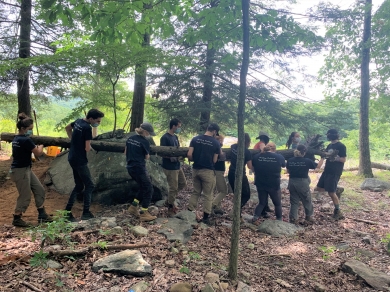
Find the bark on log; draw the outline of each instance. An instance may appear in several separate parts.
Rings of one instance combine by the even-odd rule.
[[[186,157],[188,151],[188,147],[178,147],[156,146],[151,146],[151,156],[156,154],[163,157]],[[31,138],[35,144],[39,145],[50,146],[57,146],[65,148],[70,148],[70,139],[66,138],[59,137],[41,136],[31,136]],[[125,143],[111,142],[106,142],[103,140],[92,140],[91,145],[94,150],[99,151],[116,152],[123,153],[125,148]],[[309,148],[306,157],[314,159],[314,155],[322,156],[325,152],[313,148]],[[290,158],[294,156],[293,151],[295,150],[288,149],[276,151],[280,154],[286,159]],[[14,138],[15,134],[13,133],[1,133],[1,141],[11,142]],[[226,154],[227,160],[230,160],[230,148],[222,148],[222,151]],[[250,151],[252,155],[258,153],[258,150],[251,149]]]
[[[384,170],[390,170],[390,165],[384,164],[379,163],[371,162],[371,168],[379,169]],[[359,167],[351,167],[353,168],[347,168],[343,170],[345,171],[355,171],[359,170]]]

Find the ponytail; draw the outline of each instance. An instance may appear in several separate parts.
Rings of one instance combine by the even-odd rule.
[[[304,157],[306,155],[307,149],[304,145],[298,145],[296,150],[294,150],[294,157]]]
[[[286,143],[286,148],[289,149],[290,149],[290,147],[293,141],[293,139],[297,132],[292,132],[289,137],[287,142]]]

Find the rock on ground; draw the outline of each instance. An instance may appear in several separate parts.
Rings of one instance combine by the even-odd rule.
[[[147,282],[143,281],[139,282],[131,287],[129,291],[139,292],[143,292],[147,290],[149,286]]]
[[[176,218],[157,218],[156,221],[157,224],[161,224],[161,228],[157,231],[157,233],[164,234],[169,241],[179,241],[183,243],[187,243],[190,239],[192,235],[193,231],[191,224],[183,220]]]
[[[141,226],[133,226],[130,230],[133,234],[140,237],[145,236],[147,236],[149,232],[149,230]]]
[[[196,214],[194,212],[187,210],[183,210],[181,211],[174,216],[177,218],[186,221],[191,224],[197,224],[196,218]]]
[[[360,187],[362,190],[381,191],[385,190],[390,189],[390,183],[373,178],[366,178],[363,182]]]
[[[211,284],[209,283],[207,283],[205,287],[200,291],[203,292],[215,292],[215,291]]]
[[[363,263],[359,261],[355,260],[349,260],[341,267],[344,271],[351,274],[356,275],[361,278],[369,285],[374,288],[378,290],[390,291],[390,276],[380,271],[370,267]]]
[[[152,268],[149,263],[144,260],[139,250],[126,250],[121,252],[99,259],[93,264],[92,269],[95,273],[102,269],[105,273],[117,273],[125,275],[141,276],[152,275]]]
[[[246,284],[240,281],[239,280],[238,285],[236,291],[237,292],[252,292],[252,288]]]
[[[79,221],[78,223],[74,223],[75,227],[75,229],[89,230],[93,230],[105,228],[113,228],[117,227],[116,218],[117,217],[100,217],[98,218],[94,218],[87,220]]]
[[[219,275],[215,273],[209,272],[208,272],[205,277],[205,280],[209,283],[213,284],[214,283],[218,283],[219,281]]]
[[[296,226],[296,225],[281,221],[277,220],[266,220],[258,227],[258,231],[264,233],[269,234],[275,236],[291,236],[295,235],[298,231],[303,230],[303,228]]]
[[[92,199],[100,203],[109,205],[114,204],[121,204],[132,201],[139,188],[138,185],[129,175],[126,168],[126,161],[123,153],[108,152],[104,151],[100,152],[91,151],[87,153],[88,163],[92,178],[95,184],[95,188]],[[64,153],[53,160],[47,173],[45,183],[49,185],[59,193],[66,195],[70,194],[74,186],[73,173],[68,161],[68,153]],[[168,192],[168,186],[166,177],[159,163],[159,157],[151,157],[151,159],[146,161],[146,167],[154,187],[154,192],[152,201],[156,201],[162,198],[162,196]],[[123,135],[122,139],[117,139],[114,141],[124,144],[128,137],[135,133],[133,133]]]
[[[56,269],[61,269],[63,266],[59,263],[55,261],[51,260],[49,260],[46,262],[46,266],[47,268]]]
[[[177,283],[172,285],[169,291],[170,292],[190,292],[192,291],[192,287],[190,283],[186,282],[181,282],[183,283]]]

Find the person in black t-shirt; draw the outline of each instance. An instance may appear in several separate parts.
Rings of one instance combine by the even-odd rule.
[[[340,210],[339,199],[336,193],[337,189],[337,185],[342,174],[345,161],[346,161],[346,146],[339,141],[339,132],[335,129],[330,129],[327,133],[327,137],[331,144],[327,145],[326,152],[330,154],[334,151],[338,151],[337,156],[333,158],[328,158],[326,161],[325,168],[317,184],[316,191],[321,192],[327,191],[333,202],[335,207],[333,217],[336,221],[344,218],[344,216]]]
[[[241,195],[241,209],[247,203],[250,198],[250,188],[248,179],[246,175],[246,171],[245,164],[250,169],[252,169],[252,157],[251,153],[248,148],[249,148],[251,141],[249,134],[245,132],[245,147],[244,160],[244,164]],[[231,147],[231,163],[229,168],[228,177],[229,183],[232,188],[234,193],[235,187],[235,176],[237,160],[238,150],[238,144],[233,144]],[[243,222],[242,216],[241,218],[242,224]]]
[[[192,174],[194,191],[189,200],[188,210],[193,211],[197,209],[199,198],[203,191],[204,199],[204,208],[203,223],[210,225],[212,224],[209,218],[212,210],[213,194],[216,182],[216,178],[214,166],[218,159],[218,156],[221,152],[221,148],[219,143],[214,137],[219,134],[219,127],[217,124],[211,123],[208,127],[204,135],[200,135],[195,137],[191,140],[189,149],[187,156],[190,161],[194,161]]]
[[[71,167],[72,167],[75,186],[70,196],[67,204],[64,210],[69,211],[68,217],[69,221],[77,221],[71,212],[71,211],[78,195],[83,192],[83,210],[81,220],[87,220],[95,217],[90,211],[90,207],[92,195],[94,188],[94,186],[88,165],[87,153],[92,149],[91,145],[92,135],[92,127],[97,127],[99,126],[104,115],[102,112],[96,109],[90,109],[84,119],[78,119],[65,127],[68,136],[71,140],[70,150],[68,156],[68,161]]]
[[[126,142],[125,152],[127,164],[127,169],[130,176],[136,181],[139,186],[139,190],[129,209],[129,213],[137,217],[142,221],[154,221],[157,217],[150,214],[148,210],[153,193],[153,186],[146,169],[146,160],[150,158],[150,143],[146,138],[150,136],[155,136],[154,129],[150,123],[145,122],[140,125],[140,127],[135,129],[136,135],[130,136]],[[141,211],[138,210],[139,204],[141,201]]]
[[[255,184],[258,192],[259,202],[254,213],[253,222],[256,222],[261,215],[268,199],[268,195],[270,196],[275,207],[275,213],[277,220],[282,220],[281,192],[280,187],[280,178],[281,168],[286,166],[284,157],[279,154],[270,152],[271,148],[267,145],[263,150],[264,152],[254,155],[252,159],[252,168],[255,173]]]
[[[183,171],[181,168],[180,162],[178,157],[163,157],[162,167],[164,172],[167,178],[169,189],[167,202],[168,208],[168,217],[173,217],[177,212],[177,208],[175,205],[175,201],[179,191],[180,191],[186,187],[186,179]],[[175,118],[170,121],[170,127],[169,131],[162,136],[160,140],[160,146],[180,147],[180,143],[176,134],[179,134],[181,130],[181,121]]]
[[[228,193],[228,189],[225,178],[225,174],[226,168],[225,164],[226,160],[226,156],[225,153],[221,152],[221,154],[219,154],[217,162],[214,165],[216,176],[216,187],[217,193],[216,197],[215,197],[212,205],[212,209],[215,214],[220,214],[221,216],[224,212],[221,208],[221,201],[226,197]],[[219,142],[221,147],[223,146],[224,139],[224,135],[220,135],[216,136],[217,141]]]
[[[322,165],[324,160],[322,157],[318,164],[318,165],[313,161],[309,159],[304,157],[306,153],[307,149],[304,145],[298,145],[296,150],[294,150],[294,157],[287,160],[286,168],[289,174],[289,182],[288,187],[290,194],[290,210],[289,219],[290,223],[297,224],[298,222],[298,216],[299,202],[301,201],[304,207],[305,211],[305,216],[306,223],[312,223],[313,207],[311,199],[310,186],[310,180],[308,173],[310,169],[320,169]]]
[[[34,194],[35,203],[38,211],[38,222],[51,222],[52,218],[46,212],[44,207],[45,197],[45,191],[42,185],[31,169],[31,158],[32,152],[37,158],[43,153],[43,145],[36,146],[29,137],[33,131],[33,120],[25,115],[24,113],[20,113],[18,117],[17,127],[19,131],[12,141],[12,156],[13,160],[11,166],[10,173],[10,177],[13,182],[15,182],[19,195],[17,200],[12,223],[14,226],[21,227],[29,227],[30,225],[21,218],[23,213],[27,210],[31,200],[31,193]]]

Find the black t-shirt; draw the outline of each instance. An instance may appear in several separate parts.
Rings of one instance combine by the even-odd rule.
[[[324,172],[330,174],[342,175],[344,164],[343,162],[335,161],[332,162],[328,159],[326,162],[325,169],[324,167]],[[343,157],[347,157],[346,151],[346,147],[343,143],[339,142],[337,142],[333,144],[329,144],[326,149],[326,152],[332,153],[333,150],[338,150],[338,156]]]
[[[231,164],[229,168],[229,172],[235,172],[236,170],[237,159],[238,151],[238,144],[233,144],[231,147]],[[245,149],[244,158],[244,168],[243,170],[245,174],[246,172],[245,164],[252,159],[251,152],[250,153],[249,149]]]
[[[290,178],[308,178],[308,175],[309,169],[315,169],[317,165],[316,164],[315,162],[307,158],[301,157],[294,157],[287,160],[286,168],[288,169]]]
[[[180,142],[179,144],[178,138],[175,134],[171,135],[170,133],[166,133],[161,137],[160,142],[160,146],[165,146],[180,147]],[[171,161],[171,158],[163,158],[162,161],[162,166],[164,169],[171,170],[176,170],[180,169],[180,163],[178,160],[174,161]]]
[[[26,136],[22,135],[16,135],[13,140],[12,143],[12,153],[13,161],[11,165],[11,168],[22,168],[26,167],[31,166],[32,162],[31,161],[31,155],[32,151],[36,146],[30,138]]]
[[[89,123],[82,119],[78,119],[74,122],[70,124],[73,129],[70,148],[68,157],[68,161],[74,165],[84,165],[88,163],[86,150],[85,149],[85,142],[92,139],[92,129]]]
[[[214,165],[214,169],[217,171],[224,171],[226,170],[225,161],[222,161],[218,160]]]
[[[143,136],[137,134],[128,138],[126,142],[126,157],[127,165],[128,167],[141,166],[145,166],[146,162],[145,161],[145,156],[149,154],[150,152],[150,144],[148,140]]]
[[[285,166],[285,160],[283,156],[279,154],[270,152],[263,153],[259,153],[254,155],[252,159],[252,163],[255,173],[255,183],[257,187],[261,187],[279,189],[280,187],[280,178],[281,168]]]
[[[193,138],[190,143],[190,147],[194,147],[193,156],[193,162],[194,160],[193,169],[209,169],[214,170],[214,165],[213,160],[214,154],[219,154],[221,150],[220,144],[216,139],[210,136],[204,135],[200,135]]]

